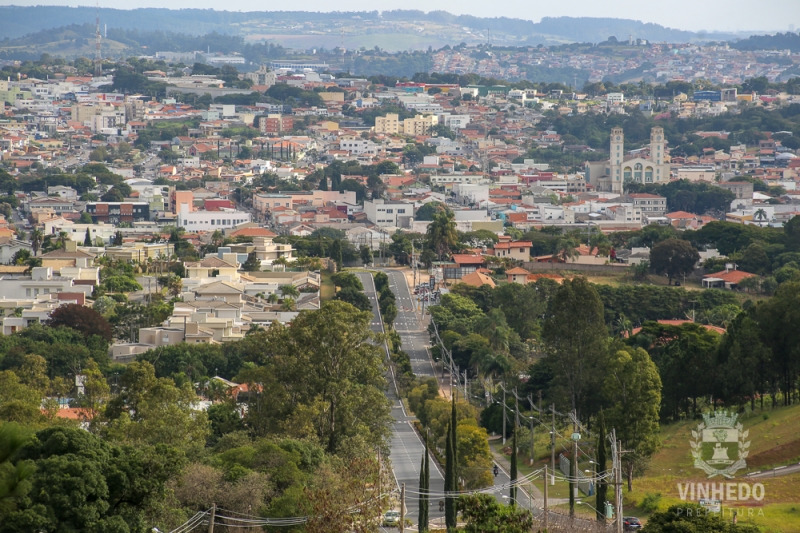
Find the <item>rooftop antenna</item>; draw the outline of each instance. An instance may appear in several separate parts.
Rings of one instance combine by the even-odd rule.
[[[95,46],[94,71],[94,75],[98,77],[102,75],[102,68],[101,45],[101,38],[99,18],[99,3],[97,4],[96,19]]]

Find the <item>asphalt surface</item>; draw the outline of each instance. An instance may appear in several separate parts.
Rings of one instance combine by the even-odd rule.
[[[418,515],[418,502],[416,493],[419,483],[419,471],[424,445],[411,423],[416,418],[405,411],[399,399],[393,377],[389,375],[390,382],[387,396],[392,403],[393,429],[390,451],[390,457],[398,491],[403,482],[406,486],[406,516],[415,525]],[[411,293],[403,271],[386,269],[389,285],[395,295],[398,312],[394,326],[401,338],[403,350],[409,355],[411,366],[417,377],[435,377],[437,372],[429,352],[430,337],[417,309],[418,302]],[[356,272],[371,303],[374,317],[371,323],[371,330],[378,332],[384,332],[379,312],[374,281],[368,272]],[[509,476],[501,464],[499,472],[495,478],[494,495],[501,503],[507,503]],[[431,457],[430,491],[436,495],[444,492],[443,473]],[[443,523],[443,513],[439,511],[439,498],[431,497],[429,511],[431,523]],[[519,503],[527,508],[530,503],[526,493],[520,489],[518,496]],[[532,505],[535,509],[538,503],[534,500]]]
[[[415,419],[406,412],[398,396],[393,373],[388,374],[389,384],[386,394],[391,403],[391,413],[394,420],[390,449],[390,457],[395,483],[395,488],[398,496],[401,485],[405,483],[407,493],[406,500],[406,518],[416,525],[418,516],[418,497],[415,493],[419,486],[420,466],[424,451],[424,444],[410,423]],[[374,281],[371,274],[364,272],[357,272],[356,274],[364,286],[364,291],[372,305],[373,317],[370,326],[373,331],[380,333],[384,331],[379,309]],[[435,493],[444,492],[444,483],[443,474],[431,457],[430,482],[430,490]],[[429,508],[429,516],[433,520],[444,515],[438,511],[438,500],[431,498]],[[400,318],[400,312],[398,312],[398,322]]]

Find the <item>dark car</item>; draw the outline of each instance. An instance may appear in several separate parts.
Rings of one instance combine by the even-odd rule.
[[[636,531],[641,529],[642,525],[638,517],[623,517],[623,525],[624,531]]]

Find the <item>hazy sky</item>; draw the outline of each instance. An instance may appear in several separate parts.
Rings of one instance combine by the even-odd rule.
[[[250,0],[230,0],[223,2],[212,0],[128,0],[123,8],[149,7],[218,9],[248,11],[293,10],[316,11],[364,11],[397,9],[442,10],[453,13],[492,17],[503,16],[539,21],[543,16],[583,16],[625,18],[657,23],[668,27],[695,31],[706,30],[741,31],[751,30],[774,31],[800,30],[800,0],[569,0],[508,0],[504,2],[469,0],[454,1],[432,0],[375,1],[371,0],[309,0],[291,3]],[[95,2],[67,0],[18,0],[9,2],[18,5],[75,5],[95,6]],[[98,0],[101,7],[122,8],[119,0]]]

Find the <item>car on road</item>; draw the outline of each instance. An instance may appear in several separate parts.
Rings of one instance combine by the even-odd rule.
[[[385,513],[383,519],[382,526],[387,527],[396,526],[400,524],[400,512],[395,510],[390,510]]]
[[[623,517],[623,527],[624,531],[639,531],[642,527],[641,521],[636,517]]]

